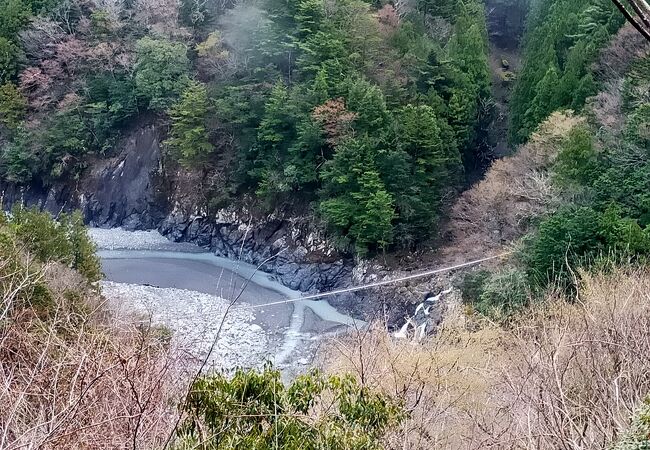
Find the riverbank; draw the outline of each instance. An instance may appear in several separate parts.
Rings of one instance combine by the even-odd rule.
[[[269,305],[287,299],[298,299],[302,293],[283,286],[267,274],[246,263],[221,258],[190,244],[172,243],[155,231],[140,231],[132,232],[119,229],[91,229],[90,234],[97,246],[106,280],[102,282],[103,293],[112,309],[123,315],[134,315],[146,322],[166,327],[171,331],[174,341],[194,358],[203,359],[216,335],[219,325],[231,300],[237,299],[229,313],[217,346],[209,361],[211,368],[229,371],[235,367],[259,367],[268,361],[290,373],[299,373],[310,365],[316,350],[322,340],[343,331],[349,326],[363,327],[364,323],[339,312],[325,301],[298,301]]]

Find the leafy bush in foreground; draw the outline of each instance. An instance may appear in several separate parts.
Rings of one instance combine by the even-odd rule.
[[[612,448],[612,450],[644,450],[650,448],[650,398],[647,398],[639,409],[632,418],[632,423],[629,431],[622,436]]]
[[[54,221],[48,213],[20,206],[14,208],[8,222],[9,228],[19,241],[26,246],[27,250],[42,262],[56,261],[64,264],[77,271],[91,282],[98,281],[101,277],[101,269],[99,260],[95,254],[95,246],[89,238],[81,215],[78,211],[71,214],[60,214],[58,222]]]
[[[219,374],[204,376],[195,383],[188,398],[187,411],[189,415],[180,431],[184,446],[190,448],[215,449],[282,449],[286,450],[345,449],[369,450],[382,448],[381,439],[390,428],[399,424],[403,417],[403,410],[390,399],[361,385],[351,376],[325,376],[316,371],[297,377],[288,387],[283,384],[279,370],[266,367],[262,372],[238,370],[231,379]]]

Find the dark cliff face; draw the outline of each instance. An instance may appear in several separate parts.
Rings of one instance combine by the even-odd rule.
[[[147,126],[137,130],[125,140],[122,152],[117,158],[100,162],[93,167],[80,188],[84,196],[80,204],[90,225],[101,227],[111,227],[120,226],[126,229],[147,229],[156,228],[166,215],[167,205],[167,198],[164,178],[162,174],[160,140],[159,132],[155,126]]]
[[[167,205],[164,189],[165,184],[160,169],[161,159],[160,138],[158,130],[153,124],[135,128],[122,142],[117,156],[96,162],[81,180],[70,180],[59,182],[47,187],[35,185],[21,186],[10,184],[1,185],[3,198],[3,207],[9,210],[16,202],[37,206],[54,214],[77,209],[82,211],[86,220],[90,225],[100,227],[115,227],[120,226],[126,229],[145,229],[156,228],[166,215]]]
[[[490,40],[497,48],[505,50],[517,50],[525,29],[525,22],[529,10],[530,0],[485,0],[486,10],[487,26]]]

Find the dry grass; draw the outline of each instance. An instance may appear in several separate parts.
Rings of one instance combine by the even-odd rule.
[[[360,332],[331,346],[326,359],[327,370],[334,373],[351,372],[364,384],[377,388],[401,400],[409,413],[409,419],[388,438],[387,447],[393,449],[432,449],[463,448],[476,432],[474,418],[468,413],[481,410],[489,401],[489,396],[496,379],[497,372],[494,361],[503,359],[505,333],[495,326],[485,323],[470,332],[461,317],[447,320],[436,336],[419,345],[403,340],[394,340],[378,325],[364,332]]]
[[[582,273],[582,287],[578,301],[573,303],[550,293],[546,303],[523,315],[509,330],[456,315],[448,318],[440,333],[422,345],[391,340],[380,327],[338,343],[330,353],[326,366],[332,371],[351,370],[362,381],[402,398],[412,417],[388,442],[389,449],[601,449],[607,447],[618,434],[627,427],[631,414],[650,390],[650,271],[628,269],[613,274],[593,276]]]
[[[37,266],[25,259],[25,266],[10,273],[2,270],[2,315],[0,319],[0,408],[0,449],[84,449],[155,448],[160,446],[172,428],[177,414],[175,405],[183,387],[178,356],[152,328],[129,324],[118,327],[103,309],[101,297],[86,285],[78,274],[57,264]],[[52,301],[47,308],[47,317],[42,317],[38,307],[19,303],[19,287],[43,281],[52,293]]]

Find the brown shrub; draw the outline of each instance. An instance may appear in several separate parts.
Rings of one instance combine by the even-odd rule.
[[[391,36],[396,31],[399,26],[400,22],[400,18],[397,13],[394,7],[390,4],[387,4],[377,11],[377,17],[379,25],[379,29],[383,36]]]
[[[362,383],[391,395],[402,401],[409,416],[399,429],[393,432],[386,443],[388,449],[433,449],[466,448],[476,434],[473,417],[467,412],[477,411],[487,404],[497,370],[492,359],[503,359],[503,346],[501,342],[505,333],[497,327],[486,324],[473,331],[469,331],[460,317],[447,319],[436,335],[419,345],[406,340],[395,340],[380,326],[376,325],[367,331],[357,333],[333,344],[328,351],[326,358],[326,370],[334,373],[349,372],[355,374]]]
[[[351,123],[357,118],[357,113],[351,112],[347,109],[343,98],[328,100],[323,104],[315,107],[312,112],[311,116],[317,123],[321,125],[326,136],[326,140],[331,146],[336,146],[352,133]]]
[[[167,345],[154,328],[137,326],[133,323],[117,324],[103,308],[102,300],[78,274],[56,263],[38,269],[26,258],[22,267],[1,264],[2,279],[0,330],[0,413],[0,449],[31,448],[58,449],[159,448],[173,427],[176,417],[175,405],[183,390],[179,356]],[[51,302],[47,304],[47,317],[43,319],[38,309],[17,301],[17,296],[22,287],[44,281],[51,294]],[[10,267],[17,267],[12,274],[5,272]]]
[[[548,304],[532,311],[529,316],[521,319],[513,334],[513,345],[502,368],[504,374],[499,390],[503,401],[499,410],[506,411],[501,422],[507,426],[508,440],[518,448],[558,449],[599,449],[607,447],[627,425],[631,415],[650,390],[650,271],[644,270],[619,270],[616,274],[594,276],[583,273],[580,295],[575,304],[553,295]],[[487,429],[492,446],[500,448],[504,437],[495,435]]]

